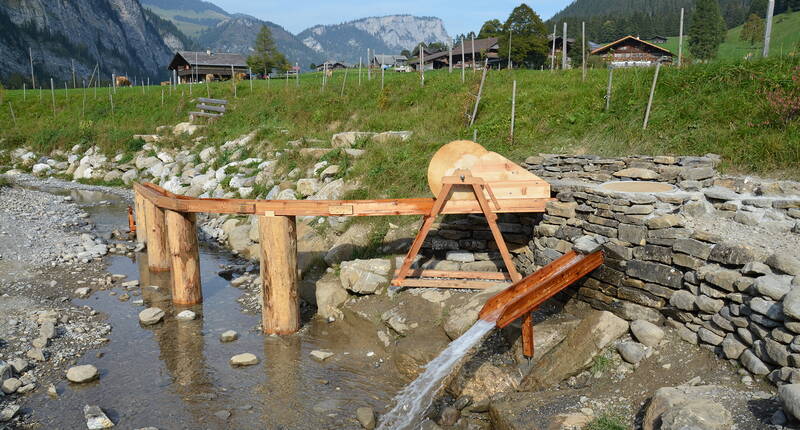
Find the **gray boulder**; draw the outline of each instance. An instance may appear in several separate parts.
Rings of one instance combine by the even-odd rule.
[[[643,344],[650,347],[656,347],[665,335],[664,331],[659,327],[649,321],[641,320],[635,320],[630,323],[630,327],[633,334],[636,339]]]

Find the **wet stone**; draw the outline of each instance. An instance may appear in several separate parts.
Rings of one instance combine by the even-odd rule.
[[[196,317],[196,313],[190,310],[185,310],[183,311],[182,311],[176,315],[176,319],[179,321],[187,321],[194,320]]]
[[[72,367],[67,371],[66,376],[69,381],[75,383],[84,383],[92,381],[98,378],[99,374],[98,369],[92,365],[88,364],[86,365],[81,365]]]
[[[84,407],[84,416],[86,420],[86,425],[89,430],[100,430],[114,427],[114,423],[109,419],[99,406],[92,406],[88,405]]]
[[[220,335],[220,341],[223,342],[232,342],[238,339],[238,334],[236,331],[232,330],[227,330]]]
[[[360,424],[364,429],[370,430],[375,428],[376,424],[375,414],[372,408],[368,407],[361,407],[356,410],[356,417]]]
[[[158,323],[162,321],[166,313],[161,309],[156,307],[152,307],[144,310],[139,313],[139,319],[142,325],[153,325]]]
[[[251,366],[259,363],[259,359],[255,355],[251,353],[241,353],[243,354],[234,355],[230,360],[230,364],[235,367]]]

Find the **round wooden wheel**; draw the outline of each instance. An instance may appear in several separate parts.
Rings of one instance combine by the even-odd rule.
[[[429,164],[427,175],[429,187],[434,196],[438,195],[442,187],[442,178],[451,174],[454,170],[463,168],[468,169],[474,165],[483,155],[489,152],[482,146],[474,142],[465,140],[451,142],[441,147],[434,155]],[[475,198],[471,193],[462,193],[453,193],[452,199]],[[460,194],[466,194],[461,198]]]

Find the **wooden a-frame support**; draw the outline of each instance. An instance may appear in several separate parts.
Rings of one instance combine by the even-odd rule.
[[[444,177],[442,181],[443,185],[430,212],[424,216],[424,222],[405,258],[401,267],[396,273],[396,278],[392,280],[392,285],[403,287],[463,288],[476,289],[483,289],[496,284],[500,281],[518,281],[522,278],[515,266],[497,223],[497,215],[491,208],[484,194],[485,190],[495,207],[499,209],[499,205],[489,185],[481,178],[473,176],[468,169],[457,169],[453,175]],[[418,254],[435,220],[450,199],[454,186],[469,188],[475,196],[481,211],[485,217],[507,270],[508,274],[492,272],[453,272],[429,270],[416,270],[413,274],[420,277],[409,278],[412,263]],[[424,278],[445,278],[443,279],[422,279]]]

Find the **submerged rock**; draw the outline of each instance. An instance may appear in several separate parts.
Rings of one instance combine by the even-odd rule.
[[[255,355],[251,353],[244,353],[233,356],[230,360],[230,364],[235,367],[240,367],[254,365],[259,363],[259,359]]]
[[[227,330],[220,335],[220,341],[223,342],[232,342],[238,339],[238,334],[236,331],[232,330]]]
[[[90,430],[100,430],[114,427],[114,423],[109,419],[99,406],[94,406],[86,405],[84,408],[84,416],[86,420],[87,428]]]
[[[361,407],[356,410],[356,417],[362,427],[368,430],[371,430],[375,428],[376,424],[375,414],[372,408],[368,407]]]

